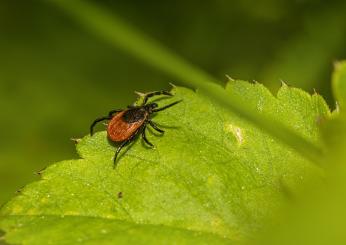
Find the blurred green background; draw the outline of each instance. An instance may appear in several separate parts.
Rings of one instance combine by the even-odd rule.
[[[35,179],[35,172],[54,162],[66,159],[77,158],[71,138],[81,137],[87,133],[91,121],[96,117],[102,115],[111,109],[124,107],[134,101],[135,97],[132,91],[147,91],[169,88],[168,82],[180,83],[173,78],[151,68],[86,31],[48,1],[30,0],[25,1],[13,0],[1,0],[0,5],[0,128],[0,204],[6,201],[22,186]],[[99,0],[94,1],[120,16],[134,27],[151,36],[189,61],[218,78],[222,82],[226,81],[225,74],[235,78],[258,81],[265,84],[275,92],[281,80],[311,92],[315,89],[326,98],[330,106],[335,107],[330,90],[330,77],[333,62],[346,57],[346,1],[299,0],[295,1],[275,0],[252,1],[248,0],[179,1],[124,1]]]

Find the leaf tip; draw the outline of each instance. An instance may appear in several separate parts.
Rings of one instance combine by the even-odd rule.
[[[146,94],[141,92],[135,91],[133,92],[140,97],[144,97],[145,95]]]
[[[340,106],[338,102],[336,100],[335,103],[335,111],[334,109],[335,113],[339,114],[340,112]]]
[[[232,82],[236,80],[234,79],[227,74],[225,74],[226,79],[227,77],[227,82]]]
[[[170,82],[169,81],[169,85],[173,88],[171,89],[175,89],[177,87],[174,83]]]
[[[319,96],[319,94],[315,88],[313,88],[313,96]]]
[[[39,176],[42,176],[43,172],[46,170],[47,166],[33,173]]]
[[[14,192],[18,194],[22,193],[22,191],[24,187],[25,186],[23,186],[19,188]]]
[[[284,88],[288,87],[288,86],[287,82],[282,79],[280,79],[281,87]]]
[[[70,138],[71,141],[75,144],[76,144],[80,143],[82,139],[80,138]]]

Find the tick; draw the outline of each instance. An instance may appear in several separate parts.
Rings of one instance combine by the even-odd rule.
[[[149,124],[153,129],[162,134],[164,133],[164,130],[160,129],[151,119],[152,114],[157,112],[162,111],[175,105],[181,101],[176,101],[163,107],[159,108],[157,103],[148,103],[148,99],[153,96],[162,95],[173,96],[170,92],[164,91],[157,91],[144,94],[143,101],[140,106],[129,106],[125,109],[116,109],[109,112],[107,116],[101,117],[94,120],[90,127],[90,135],[93,136],[93,130],[96,124],[102,121],[108,120],[107,131],[107,137],[112,141],[120,144],[117,148],[114,157],[114,168],[116,167],[117,159],[118,155],[123,147],[129,144],[135,139],[137,135],[141,134],[142,138],[147,145],[154,148],[154,146],[146,137],[146,128]]]

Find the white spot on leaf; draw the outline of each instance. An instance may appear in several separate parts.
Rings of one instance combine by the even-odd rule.
[[[243,144],[244,142],[244,138],[243,133],[241,128],[232,124],[226,124],[225,130],[228,132],[232,133],[235,137],[237,141],[239,146]]]

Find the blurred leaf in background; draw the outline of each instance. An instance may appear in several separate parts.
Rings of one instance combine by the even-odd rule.
[[[89,34],[51,5],[44,1],[30,0],[24,2],[16,0],[2,0],[0,4],[0,107],[1,111],[0,164],[0,202],[7,200],[15,190],[34,178],[34,172],[44,167],[50,162],[75,157],[72,144],[68,139],[86,134],[90,122],[101,113],[115,107],[122,107],[134,101],[133,90],[146,91],[166,88],[172,78],[147,67],[120,51],[115,50],[106,43]],[[275,88],[280,78],[296,86],[311,90],[315,88],[327,98],[331,98],[328,80],[331,65],[334,60],[345,56],[346,49],[342,44],[346,41],[344,24],[346,16],[342,13],[346,10],[343,1],[281,1],[267,0],[259,2],[235,0],[231,1],[220,0],[203,2],[197,1],[175,1],[171,2],[145,1],[93,1],[106,7],[112,12],[116,13],[135,26],[223,81],[225,74],[244,79],[256,79]]]
[[[322,131],[326,149],[325,165],[326,177],[324,183],[320,185],[314,185],[297,195],[292,196],[291,200],[287,204],[287,208],[283,215],[284,222],[280,225],[274,227],[270,226],[266,234],[262,234],[260,240],[249,244],[312,244],[316,245],[321,244],[345,244],[346,238],[345,228],[346,212],[345,210],[346,202],[346,119],[345,108],[342,102],[346,101],[346,61],[335,64],[335,70],[333,76],[333,88],[334,98],[341,104],[340,111],[335,111],[333,119],[322,123]]]

